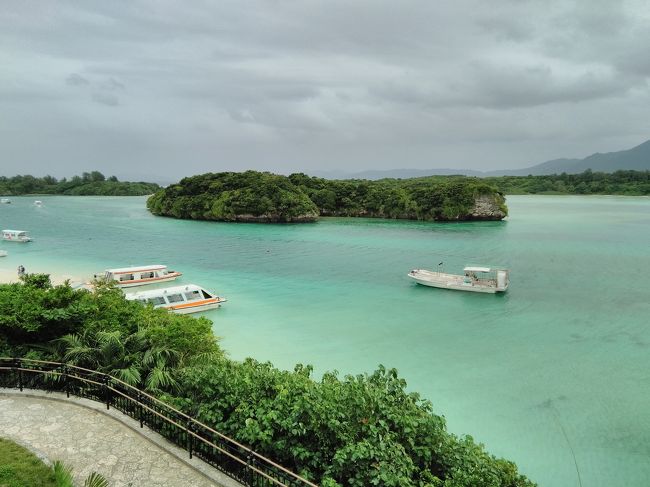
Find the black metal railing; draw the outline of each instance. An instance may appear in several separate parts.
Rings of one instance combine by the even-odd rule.
[[[279,486],[294,487],[319,487],[258,453],[146,393],[112,376],[84,368],[62,363],[25,359],[0,357],[0,388],[36,389],[65,392],[68,398],[72,395],[105,403],[107,409],[114,408],[140,422],[141,427],[147,426],[171,442],[188,451],[190,458],[196,456],[225,474],[245,485],[255,487]]]

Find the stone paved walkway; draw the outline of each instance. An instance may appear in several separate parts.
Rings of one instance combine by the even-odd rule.
[[[150,440],[145,436],[155,434],[147,431],[144,436],[126,426],[122,421],[100,412],[103,405],[97,403],[98,409],[90,409],[70,400],[54,400],[43,395],[41,397],[0,391],[0,436],[14,440],[53,461],[59,460],[72,467],[77,481],[82,485],[84,477],[95,471],[105,476],[113,487],[175,487],[185,487],[232,486],[233,482],[226,478],[221,482],[212,481],[187,463],[193,462],[203,469],[208,466],[197,459],[182,461],[151,441],[166,441],[162,438]]]

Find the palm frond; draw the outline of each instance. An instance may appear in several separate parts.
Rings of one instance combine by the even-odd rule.
[[[65,350],[69,348],[82,346],[86,344],[85,338],[78,334],[68,334],[52,341],[52,344]]]
[[[92,472],[84,481],[84,487],[108,487],[109,485],[108,480],[100,474],[96,472]]]
[[[52,468],[54,472],[55,480],[57,487],[74,487],[72,469],[70,466],[67,466],[57,459],[53,464]]]
[[[188,359],[186,364],[181,364],[190,366],[193,365],[209,365],[214,363],[218,361],[224,357],[224,354],[221,352],[203,352],[193,356]]]
[[[142,365],[148,367],[153,367],[162,364],[169,366],[171,366],[177,363],[180,355],[177,350],[159,347],[151,348],[146,350],[142,361]]]
[[[176,389],[178,385],[171,372],[163,368],[155,367],[148,373],[145,383],[145,389],[151,391],[157,391],[163,389],[163,388]]]
[[[87,366],[93,367],[96,362],[96,349],[87,346],[79,345],[80,346],[68,348],[65,353],[63,357],[64,361],[69,362],[74,365]]]
[[[133,366],[123,368],[115,368],[107,371],[108,374],[113,376],[132,386],[136,386],[140,383],[141,379],[141,375],[139,370]]]

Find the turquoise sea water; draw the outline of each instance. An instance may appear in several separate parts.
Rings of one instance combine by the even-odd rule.
[[[341,373],[371,372],[379,364],[397,368],[413,389],[432,401],[435,410],[446,417],[450,431],[473,436],[495,454],[514,460],[522,472],[544,486],[649,486],[650,480],[650,199],[626,197],[517,196],[507,198],[511,215],[507,221],[446,224],[360,219],[326,219],[314,224],[282,225],[232,224],[182,221],[150,216],[144,206],[145,198],[41,197],[43,208],[33,207],[33,198],[12,198],[13,205],[0,205],[0,227],[30,230],[35,242],[27,244],[0,243],[11,255],[0,260],[0,268],[13,269],[22,263],[29,271],[88,276],[107,267],[162,263],[185,273],[180,282],[196,282],[229,298],[224,308],[206,313],[232,358],[254,357],[290,369],[297,362],[314,364],[316,373],[337,368]],[[460,272],[465,264],[505,266],[511,270],[511,287],[505,295],[483,295],[418,287],[405,276],[411,268],[435,268],[442,260],[446,272]]]

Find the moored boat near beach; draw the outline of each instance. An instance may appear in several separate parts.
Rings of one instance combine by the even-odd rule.
[[[178,314],[186,314],[210,310],[220,307],[226,299],[193,284],[189,284],[184,286],[176,286],[167,288],[142,291],[129,294],[125,294],[126,300],[136,300],[146,304],[152,304],[154,308],[164,308]]]
[[[2,240],[9,241],[24,243],[29,242],[33,239],[28,235],[27,231],[17,230],[10,230],[2,230]]]
[[[8,255],[7,251],[3,250],[0,250],[0,257],[4,257]]]
[[[419,284],[427,286],[439,288],[474,292],[489,293],[505,292],[509,285],[509,271],[505,269],[497,269],[486,267],[481,267],[469,266],[464,268],[464,275],[458,275],[420,269],[416,269],[409,272],[408,277],[412,278]]]
[[[138,266],[122,268],[108,269],[105,272],[103,278],[109,282],[114,280],[119,288],[139,286],[154,283],[171,281],[182,275],[182,273],[170,270],[167,270],[167,266],[163,265],[148,265],[146,266]]]
[[[1,198],[0,200],[0,204],[11,204],[11,200],[8,198]]]

